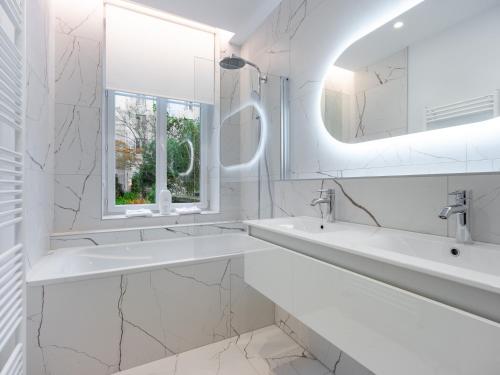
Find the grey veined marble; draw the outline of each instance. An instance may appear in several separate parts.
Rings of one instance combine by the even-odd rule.
[[[243,282],[243,257],[187,265],[171,266],[157,270],[33,287],[28,289],[28,374],[33,375],[105,375],[167,357],[209,344],[215,343],[273,323],[274,317],[274,304]]]
[[[306,350],[294,341],[276,326],[271,326],[245,334],[239,337],[232,338],[172,357],[118,373],[122,375],[189,375],[193,374],[220,375],[266,375],[270,374],[283,375],[320,375],[333,374],[330,370],[323,365]]]

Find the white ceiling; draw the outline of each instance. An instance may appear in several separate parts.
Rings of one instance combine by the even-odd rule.
[[[236,33],[231,42],[238,45],[243,44],[246,40],[262,23],[265,19],[280,2],[282,0],[134,0],[135,2],[143,4],[153,8],[171,13],[181,17]]]
[[[349,47],[339,58],[335,64],[346,69],[355,71],[389,56],[418,41],[423,40],[444,30],[457,23],[472,17],[493,7],[500,6],[500,0],[439,0],[435,1],[424,1],[401,15],[362,38]],[[404,21],[404,26],[396,31],[393,27],[395,21]]]

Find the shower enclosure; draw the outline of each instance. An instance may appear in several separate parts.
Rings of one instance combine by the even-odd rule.
[[[287,113],[286,87],[287,79],[271,74],[264,75],[257,64],[234,55],[220,60],[221,74],[221,110],[220,143],[221,181],[239,179],[241,187],[241,199],[244,218],[265,218],[274,217],[273,181],[283,178],[282,154],[286,151],[287,138],[285,122],[288,118]]]

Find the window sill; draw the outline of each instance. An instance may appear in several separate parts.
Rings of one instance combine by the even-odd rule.
[[[200,213],[196,213],[186,214],[181,215],[177,213],[163,214],[157,213],[153,213],[152,216],[127,216],[124,214],[110,214],[102,216],[102,220],[111,220],[134,219],[148,219],[166,217],[178,217],[182,216],[203,215],[212,215],[221,213],[217,211],[206,210]]]

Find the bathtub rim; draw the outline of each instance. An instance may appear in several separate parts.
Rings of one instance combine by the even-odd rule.
[[[128,274],[133,274],[168,268],[173,268],[183,266],[209,263],[233,259],[243,258],[245,254],[272,249],[278,246],[250,236],[246,233],[225,233],[188,237],[174,238],[146,241],[138,241],[90,246],[85,246],[62,248],[52,250],[41,258],[26,274],[26,283],[27,287],[33,287],[75,282],[86,280],[101,279]],[[132,244],[159,243],[169,242],[177,240],[187,240],[218,237],[224,237],[226,236],[233,236],[249,238],[253,241],[264,244],[256,249],[246,250],[232,250],[223,254],[217,255],[213,255],[197,258],[176,260],[142,264],[138,265],[70,274],[55,274],[50,277],[37,277],[35,273],[41,261],[43,261],[53,254],[64,252],[73,253],[86,249],[96,249],[100,247],[117,247]]]

